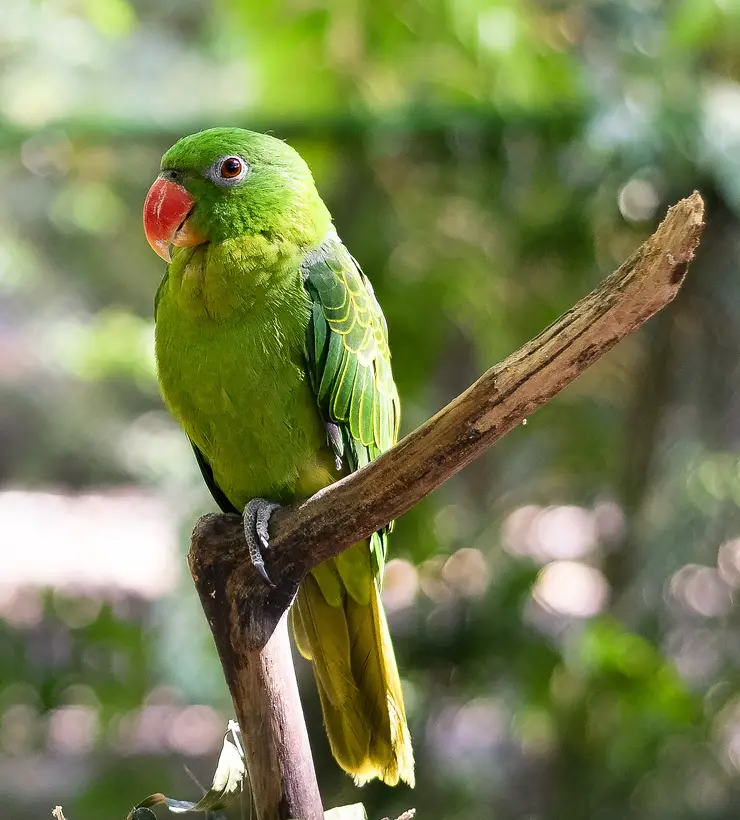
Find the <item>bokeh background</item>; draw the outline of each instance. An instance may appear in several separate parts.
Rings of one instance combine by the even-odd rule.
[[[566,309],[633,251],[675,200],[699,187],[707,200],[709,227],[679,299],[482,458],[397,523],[385,589],[418,760],[416,791],[371,786],[358,793],[329,758],[310,672],[301,662],[299,672],[321,787],[328,807],[363,800],[373,819],[417,806],[420,819],[736,818],[740,810],[740,55],[740,4],[735,0],[529,0],[209,0],[2,0],[0,7],[0,817],[37,820],[61,802],[69,820],[123,820],[131,806],[153,791],[195,800],[209,781],[231,710],[225,685],[183,559],[196,515],[213,508],[185,440],[161,407],[154,374],[152,302],[163,268],[142,237],[139,209],[163,151],[182,134],[217,124],[241,124],[286,138],[306,156],[344,239],[372,279],[386,313],[407,432]]]

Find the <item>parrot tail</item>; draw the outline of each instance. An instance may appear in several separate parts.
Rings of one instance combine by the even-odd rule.
[[[321,565],[303,581],[291,610],[292,627],[297,646],[302,655],[312,662],[331,750],[339,765],[353,777],[358,786],[376,777],[390,785],[396,785],[400,779],[414,787],[414,767],[412,747],[407,725],[400,681],[390,636],[377,584],[369,570],[360,576],[348,571],[369,554],[367,542],[360,542],[338,557]]]

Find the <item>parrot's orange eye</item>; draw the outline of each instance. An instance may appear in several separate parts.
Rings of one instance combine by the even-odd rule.
[[[233,187],[239,185],[246,177],[250,171],[250,167],[247,162],[238,156],[227,155],[219,159],[206,171],[205,176],[217,185],[224,187]]]
[[[220,163],[219,174],[223,179],[234,179],[242,175],[245,169],[243,161],[237,157],[227,157]]]

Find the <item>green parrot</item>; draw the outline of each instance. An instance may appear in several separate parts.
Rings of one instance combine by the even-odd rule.
[[[386,323],[370,283],[339,238],[306,164],[294,149],[275,137],[235,128],[214,128],[183,138],[163,155],[160,174],[148,193],[144,207],[144,229],[151,247],[169,264],[155,299],[157,369],[164,401],[189,438],[206,483],[221,510],[242,513],[250,557],[268,583],[260,550],[268,546],[268,519],[276,507],[310,495],[378,456],[397,441],[400,405],[391,369]],[[301,585],[291,610],[292,631],[299,651],[312,662],[328,737],[335,760],[360,784],[376,777],[393,786],[400,780],[414,785],[414,765],[399,676],[380,594],[388,531],[383,530],[316,568]]]

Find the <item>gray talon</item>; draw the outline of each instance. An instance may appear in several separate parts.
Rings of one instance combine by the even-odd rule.
[[[244,532],[252,564],[269,586],[274,586],[266,572],[262,555],[262,549],[269,549],[269,523],[272,513],[281,506],[277,503],[260,498],[255,498],[248,502],[243,513]]]
[[[262,560],[261,556],[257,558],[252,557],[252,561],[253,565],[260,575],[269,586],[274,587],[274,584],[269,577],[265,569],[263,560]],[[251,558],[251,551],[250,556]]]

